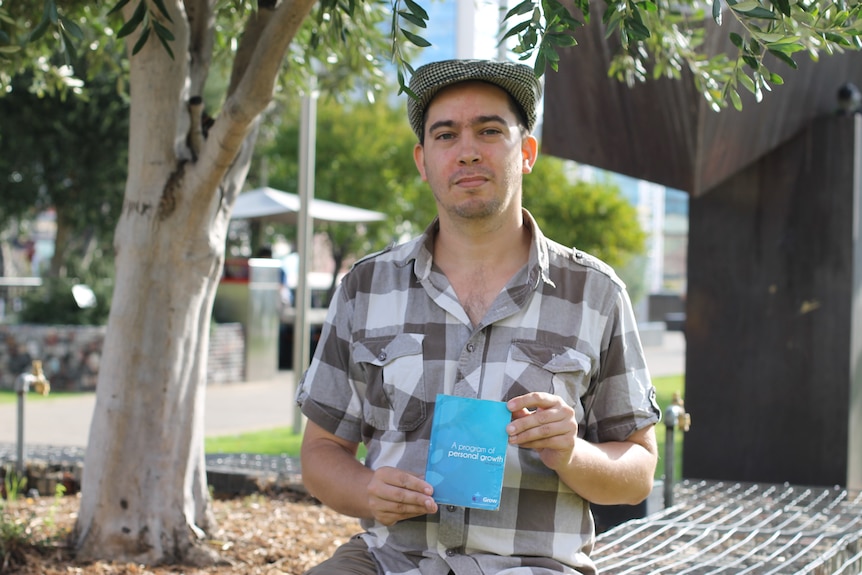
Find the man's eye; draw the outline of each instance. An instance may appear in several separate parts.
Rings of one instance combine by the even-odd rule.
[[[433,139],[440,140],[449,140],[454,138],[454,134],[450,133],[439,133],[433,137],[435,138]]]
[[[485,135],[497,135],[503,133],[501,132],[503,131],[498,128],[484,128],[481,133]]]

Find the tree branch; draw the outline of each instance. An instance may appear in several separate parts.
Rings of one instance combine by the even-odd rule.
[[[249,18],[236,58],[227,99],[219,116],[209,132],[198,166],[198,176],[206,189],[216,190],[223,177],[234,161],[253,124],[272,99],[276,79],[281,68],[286,51],[316,0],[285,0],[274,10],[264,10],[257,12]]]
[[[189,45],[190,67],[190,94],[194,96],[201,94],[207,78],[212,57],[214,42],[214,29],[215,25],[214,8],[215,0],[183,0],[190,29]]]

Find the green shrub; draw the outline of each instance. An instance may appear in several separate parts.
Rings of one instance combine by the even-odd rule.
[[[22,323],[66,325],[105,325],[107,321],[112,293],[112,282],[102,281],[88,284],[96,298],[95,306],[82,308],[77,304],[72,291],[73,286],[83,283],[75,279],[61,278],[63,279],[45,279],[41,288],[28,291],[22,298],[23,306],[18,318]]]

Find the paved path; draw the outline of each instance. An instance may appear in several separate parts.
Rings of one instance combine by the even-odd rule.
[[[294,400],[293,372],[283,371],[268,381],[213,385],[208,387],[205,410],[205,435],[211,437],[279,427],[291,426],[293,422]],[[26,445],[77,446],[85,447],[96,396],[89,393],[78,396],[25,402],[24,423],[24,439]],[[681,332],[664,332],[661,345],[645,347],[649,367],[653,376],[683,374],[685,367],[685,341]],[[0,404],[0,444],[17,444],[17,404]]]

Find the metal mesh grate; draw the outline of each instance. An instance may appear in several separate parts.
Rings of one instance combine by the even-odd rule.
[[[627,522],[601,535],[598,539],[592,554],[601,575],[691,574],[755,575],[794,574],[827,575],[859,575],[862,571],[862,495],[839,488],[809,487],[770,484],[684,481],[674,487],[675,506],[646,518]]]

